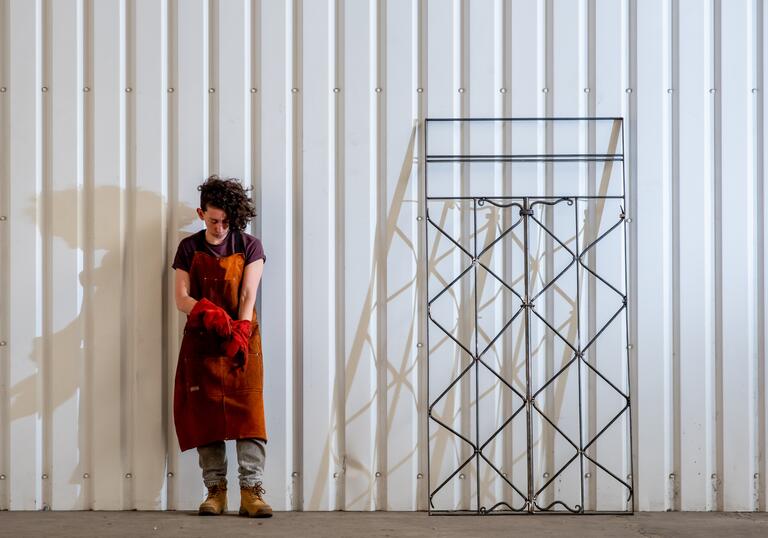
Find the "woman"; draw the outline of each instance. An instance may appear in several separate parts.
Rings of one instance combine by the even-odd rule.
[[[252,517],[271,517],[272,509],[263,499],[262,480],[267,441],[263,400],[263,369],[260,332],[254,304],[266,257],[260,240],[242,230],[255,215],[255,208],[242,185],[236,180],[211,176],[200,187],[200,207],[196,211],[206,228],[180,241],[172,267],[175,271],[175,297],[177,308],[188,315],[177,366],[174,394],[174,420],[181,451],[197,447],[204,484],[209,492],[199,509],[200,515],[219,515],[226,510],[227,481],[226,439],[236,439],[241,495],[240,515]]]

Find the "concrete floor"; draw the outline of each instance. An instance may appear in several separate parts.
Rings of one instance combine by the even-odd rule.
[[[389,537],[404,538],[420,536],[459,537],[506,537],[526,534],[532,537],[566,536],[570,538],[581,537],[723,537],[732,538],[752,536],[768,537],[768,513],[640,513],[630,516],[497,516],[483,517],[429,516],[425,513],[397,512],[331,512],[277,513],[273,518],[264,520],[241,518],[234,513],[216,517],[201,517],[189,512],[0,512],[0,536],[61,536],[65,537],[84,536],[113,537],[120,536],[181,536],[188,538],[199,536],[221,537],[238,536],[365,537]]]

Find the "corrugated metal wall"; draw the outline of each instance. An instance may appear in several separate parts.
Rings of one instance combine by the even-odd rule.
[[[211,172],[240,177],[254,185],[260,213],[251,230],[263,240],[268,257],[259,304],[265,348],[267,417],[270,436],[266,486],[276,509],[414,510],[427,507],[425,380],[423,261],[421,122],[427,116],[624,116],[626,124],[630,254],[629,258],[637,507],[643,510],[766,510],[765,225],[763,90],[765,8],[762,2],[595,0],[311,0],[286,2],[261,0],[0,0],[0,411],[0,509],[187,509],[197,506],[202,489],[195,452],[178,453],[169,401],[183,319],[174,308],[169,264],[179,238],[195,229],[196,185]],[[235,456],[230,447],[230,480],[235,483]]]

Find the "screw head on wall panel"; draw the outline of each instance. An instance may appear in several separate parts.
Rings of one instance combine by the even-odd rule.
[[[670,473],[669,475],[669,479],[670,479],[674,480],[676,475],[674,474],[676,473]]]
[[[544,479],[548,479],[549,478],[549,474],[550,473],[546,472],[542,474]]]
[[[711,476],[711,479],[717,479],[717,475],[713,473]]]
[[[423,343],[420,342],[416,344],[417,348],[419,348],[423,347]]]
[[[210,88],[209,88],[208,92],[212,94],[213,93],[215,93],[216,89],[212,87]]]
[[[6,479],[6,475],[4,474],[0,474],[0,480],[4,480]]]
[[[0,87],[0,93],[6,93],[7,89],[4,85],[3,87]]]
[[[42,92],[44,93],[48,92],[48,88],[47,86],[43,86],[41,89]]]
[[[340,88],[336,87],[332,89],[334,93],[338,93],[340,92]]]
[[[85,93],[89,93],[90,91],[90,87],[86,86],[87,87],[83,87],[83,92]]]
[[[84,479],[88,479],[90,477],[89,473],[84,473],[83,476]]]
[[[174,473],[172,472],[168,472],[167,475],[168,478],[172,478],[174,475]]]
[[[503,94],[505,94],[507,91],[507,89],[502,87],[503,88],[500,88],[499,92]]]
[[[125,90],[126,93],[130,93],[132,92],[132,88],[130,87],[126,87]]]
[[[711,88],[709,91],[710,94],[712,94],[716,93],[716,89],[715,88]]]
[[[759,477],[759,473],[754,473],[753,477],[754,479],[758,479]]]
[[[423,479],[423,475],[422,473],[418,473],[417,475],[417,479]]]
[[[422,90],[424,89],[420,87],[416,89],[417,93],[423,93],[424,90]]]
[[[48,479],[48,475],[49,474],[43,473],[41,478],[44,480]]]
[[[459,475],[459,479],[461,480],[465,479],[465,475],[462,473],[460,474]]]
[[[752,88],[751,91],[752,93],[756,93],[758,92],[758,88]]]
[[[627,349],[631,350],[632,348],[633,350],[633,346],[632,344],[628,344],[627,347]]]
[[[633,92],[632,88],[627,88],[625,91],[626,93],[631,94]]]
[[[590,93],[591,91],[591,89],[587,87],[583,89],[584,93]]]
[[[132,473],[126,473],[125,476],[126,479],[131,479],[132,477]]]
[[[254,87],[250,89],[250,92],[253,93],[257,93],[258,89]]]
[[[583,476],[585,476],[585,478],[589,479],[587,478],[591,478],[591,473],[587,472],[589,473],[587,473]]]
[[[169,87],[167,90],[168,93],[174,93],[175,91],[175,89],[173,87]]]
[[[549,92],[549,88],[546,87],[542,89],[542,93],[548,94],[547,93]]]
[[[631,480],[632,479],[632,475],[630,474],[628,474],[627,477],[628,480]]]
[[[423,217],[422,216],[418,216],[416,220],[418,221],[422,221],[423,219]]]
[[[378,471],[376,472],[375,473],[375,477],[379,478],[380,477],[382,476],[382,473]]]
[[[7,219],[7,217],[5,216],[0,216],[0,221],[6,221]]]
[[[299,476],[299,473],[294,471],[294,472],[291,473],[291,476],[294,477],[294,478]]]
[[[376,93],[380,93],[382,92],[382,88],[380,87],[376,87],[375,90]]]
[[[6,341],[0,341],[0,347],[4,347],[8,344],[7,343]]]
[[[291,92],[294,93],[298,93],[299,89],[295,87],[291,89]]]
[[[338,472],[334,472],[333,474],[333,478],[335,479],[338,478]]]
[[[667,93],[671,94],[673,93],[673,89],[672,88],[668,88],[670,89],[667,89]]]
[[[458,93],[464,93],[465,89],[463,88],[459,88],[458,91]]]

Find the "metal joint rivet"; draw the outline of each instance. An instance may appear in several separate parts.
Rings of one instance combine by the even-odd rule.
[[[166,476],[170,478],[174,476],[174,473],[172,472],[168,472],[167,474],[168,475]]]
[[[336,87],[332,89],[334,93],[338,93],[340,92],[340,88]]]
[[[458,93],[464,93],[465,89],[463,88],[459,88],[458,91]]]
[[[549,89],[545,87],[545,88],[542,89],[542,92],[546,94],[547,93],[549,92]]]
[[[417,479],[423,479],[423,475],[422,473],[418,473],[417,475]]]
[[[130,93],[132,92],[132,88],[131,87],[127,87],[126,89],[125,87],[125,91],[126,93]]]
[[[459,473],[459,479],[462,480],[466,477],[465,476],[462,472],[460,475]]]
[[[88,86],[84,87],[83,88],[83,92],[86,93],[90,92],[90,87],[86,87]]]
[[[253,93],[257,93],[258,89],[254,87],[250,89],[250,92]]]
[[[298,92],[298,88],[295,88],[295,87],[291,89],[292,94],[293,93],[297,93]]]
[[[424,89],[420,87],[416,89],[417,93],[423,93],[424,90],[422,90]]]
[[[591,478],[591,472],[590,474],[589,472],[585,474],[585,478]]]
[[[88,479],[90,475],[88,474],[90,473],[84,473],[83,476],[84,479]]]
[[[377,478],[382,476],[381,472],[377,472],[379,471],[375,472],[375,477],[377,477]]]
[[[382,89],[381,87],[376,87],[375,90],[376,93],[381,93]]]
[[[167,92],[170,93],[174,93],[175,89],[172,87],[171,87],[167,89]]]
[[[42,479],[44,480],[48,479],[48,474],[44,474],[46,473],[42,474]]]
[[[292,478],[293,476],[294,478],[299,476],[299,473],[297,472],[292,472],[291,474]]]
[[[41,88],[41,91],[45,93],[46,92],[48,91],[48,87],[45,86]]]
[[[209,88],[208,92],[211,93],[215,93],[216,89],[215,91],[215,88]]]
[[[130,473],[126,473],[125,476],[125,478],[129,479],[132,478],[132,474]]]
[[[502,87],[499,91],[501,92],[499,93],[505,94],[507,91],[507,89]]]

